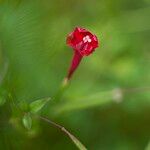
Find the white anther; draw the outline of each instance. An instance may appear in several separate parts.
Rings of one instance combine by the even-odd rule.
[[[91,39],[88,35],[83,38],[84,43],[89,42],[90,44],[91,40]]]

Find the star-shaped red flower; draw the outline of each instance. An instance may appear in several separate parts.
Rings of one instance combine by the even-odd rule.
[[[74,31],[70,33],[68,37],[67,38],[67,45],[68,45],[73,48],[73,49],[77,51],[83,56],[87,56],[92,53],[95,49],[96,48],[98,47],[98,40],[96,36],[96,35],[93,34],[89,31],[83,28],[77,27],[76,27]]]
[[[93,34],[89,31],[83,28],[77,27],[76,27],[73,32],[72,32],[67,36],[67,40],[66,41],[67,45],[68,45],[74,49],[74,55],[72,60],[72,64],[71,65],[67,76],[67,80],[69,80],[74,72],[78,66],[80,62],[83,57],[83,56],[87,56],[91,54],[98,46],[99,45],[98,40],[98,38]]]

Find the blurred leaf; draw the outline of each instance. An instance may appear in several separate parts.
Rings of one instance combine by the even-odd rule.
[[[32,113],[36,113],[42,109],[50,99],[51,98],[46,98],[38,100],[37,100],[31,103],[30,106],[30,110]]]
[[[114,99],[114,101],[118,101],[119,100],[115,98],[117,97],[115,97],[118,91],[117,90],[112,90],[110,91],[102,92],[87,96],[79,98],[68,98],[68,100],[63,102],[64,103],[57,106],[54,108],[54,112],[59,113],[66,111],[69,111],[81,109],[85,109],[91,107],[102,105],[112,102]],[[120,93],[120,94],[121,95],[123,93]],[[120,92],[122,91],[119,91]]]
[[[147,145],[145,150],[150,150],[150,143],[149,141],[148,145]]]
[[[30,130],[32,125],[32,119],[29,113],[26,113],[23,118],[22,120],[23,124],[26,129]]]

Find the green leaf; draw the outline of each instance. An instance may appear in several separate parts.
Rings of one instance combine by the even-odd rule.
[[[51,98],[46,98],[38,100],[37,100],[31,103],[30,106],[30,110],[32,113],[36,113],[41,110],[50,99]]]
[[[32,126],[32,119],[30,113],[26,113],[23,118],[22,120],[23,124],[26,129],[30,130]]]
[[[65,102],[56,106],[54,106],[53,110],[52,108],[52,112],[55,112],[57,114],[68,111],[77,110],[79,110],[93,107],[103,105],[110,103],[114,101],[116,102],[120,100],[115,97],[116,95],[117,94],[118,94],[115,90],[110,90],[112,91],[108,91],[92,94],[94,95],[91,95],[79,98],[69,98],[65,101],[63,101]],[[122,93],[118,93],[120,94]]]
[[[146,150],[150,150],[150,142],[149,142],[145,149]]]

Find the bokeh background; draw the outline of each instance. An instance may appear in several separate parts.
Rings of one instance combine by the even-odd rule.
[[[61,131],[46,123],[33,118],[32,128],[28,130],[22,125],[22,115],[17,110],[20,104],[26,105],[38,99],[45,97],[52,97],[51,101],[41,110],[40,114],[46,116],[54,121],[59,123],[70,131],[84,143],[87,148],[91,150],[150,150],[150,146],[149,142],[150,138],[150,50],[150,0],[51,0],[0,0],[0,150],[18,150],[22,149],[53,150],[72,150],[77,149],[70,139],[64,135]],[[67,47],[65,43],[66,35],[77,26],[83,27],[88,29],[97,35],[100,41],[100,46],[91,56],[84,58],[80,66],[74,75],[68,87],[62,93],[59,101],[55,98],[62,82],[67,73],[68,68],[73,54],[71,49]]]

